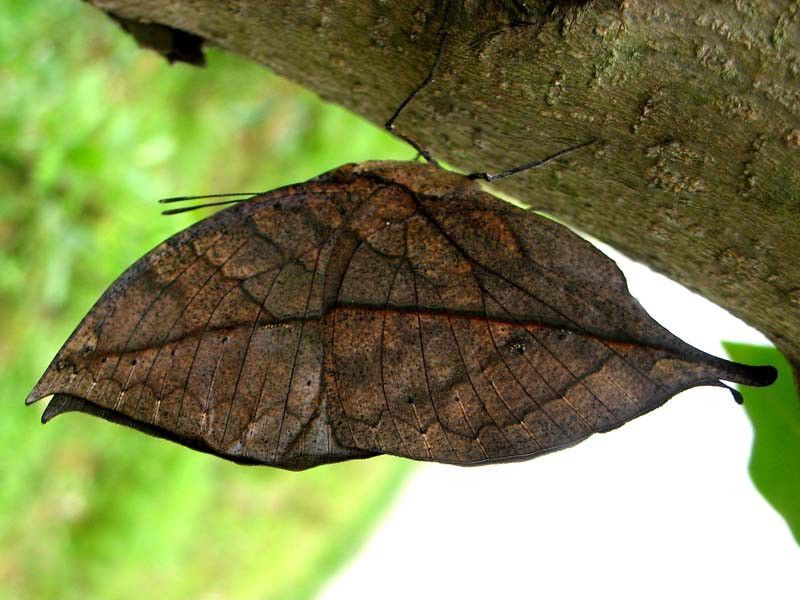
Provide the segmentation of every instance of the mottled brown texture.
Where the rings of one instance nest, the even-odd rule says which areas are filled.
[[[56,357],[27,401],[55,394],[43,417],[45,421],[66,410],[83,410],[238,462],[259,463],[295,469],[382,453],[457,464],[473,464],[527,458],[580,442],[592,433],[606,431],[659,406],[677,392],[695,385],[719,385],[718,378],[762,386],[774,379],[774,370],[733,364],[687,346],[653,321],[628,293],[623,276],[610,260],[565,227],[487,195],[465,177],[417,163],[369,163],[344,166],[307,183],[263,194],[224,210],[165,241],[130,268],[100,299]]]
[[[460,0],[437,81],[413,101],[396,125],[437,157],[466,171],[506,169],[592,137],[602,141],[568,173],[529,172],[498,183],[499,188],[537,209],[546,210],[708,297],[766,333],[796,364],[800,363],[800,116],[800,3],[796,0],[699,1],[669,0],[593,0],[586,2]],[[215,45],[261,63],[377,123],[383,123],[427,71],[436,48],[443,4],[434,0],[134,0],[90,0],[99,8],[191,31]]]

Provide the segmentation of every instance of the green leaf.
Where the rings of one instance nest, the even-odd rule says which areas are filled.
[[[787,522],[796,540],[800,545],[800,400],[791,367],[784,357],[773,348],[725,342],[724,346],[731,359],[749,364],[771,364],[779,370],[778,379],[773,385],[765,388],[742,388],[745,410],[753,425],[754,437],[749,469],[750,476],[759,492]]]

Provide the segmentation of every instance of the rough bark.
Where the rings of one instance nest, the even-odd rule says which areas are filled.
[[[708,297],[766,333],[795,365],[800,364],[800,178],[800,2],[795,0],[679,1],[643,0],[590,0],[586,2],[464,0],[448,20],[448,40],[435,82],[414,99],[398,121],[398,127],[441,159],[465,171],[505,169],[594,137],[600,141],[543,169],[528,171],[498,183],[496,187],[597,237]],[[166,25],[201,36],[208,42],[256,61],[375,122],[382,124],[427,72],[435,53],[445,3],[434,0],[389,1],[385,0],[89,0],[98,7],[123,18]]]

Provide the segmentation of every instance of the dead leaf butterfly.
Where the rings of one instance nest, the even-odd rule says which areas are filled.
[[[689,346],[658,325],[628,293],[623,276],[612,261],[563,226],[500,201],[476,187],[475,179],[493,180],[540,166],[591,142],[497,174],[455,175],[431,163],[381,162],[346,165],[311,181],[254,196],[206,219],[165,241],[139,260],[107,290],[71,336],[28,397],[28,403],[53,394],[41,420],[45,422],[63,412],[82,411],[240,463],[302,469],[326,463],[385,454],[464,465],[525,459],[575,444],[595,432],[605,432],[655,408],[680,391],[696,385],[722,385],[720,379],[756,386],[771,384],[777,374],[772,367],[751,367],[716,358]],[[408,103],[433,80],[448,35],[443,27],[430,73],[393,114],[385,126],[431,160],[425,149],[396,130],[395,122]]]
[[[80,410],[237,462],[300,469],[331,462],[383,454],[465,465],[524,459],[575,444],[595,432],[605,432],[655,408],[680,391],[696,385],[721,385],[720,379],[751,385],[766,385],[775,378],[774,368],[738,365],[691,348],[657,324],[628,293],[623,276],[611,260],[563,226],[499,200],[481,190],[474,181],[431,164],[378,162],[344,166],[313,180],[255,196],[211,216],[162,243],[137,262],[105,292],[55,358],[28,398],[28,402],[53,394],[42,421],[68,411]]]

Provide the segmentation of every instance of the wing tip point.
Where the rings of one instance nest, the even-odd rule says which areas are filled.
[[[24,402],[25,406],[29,406],[37,402],[46,396],[46,394],[41,394],[37,388],[33,389],[26,398]]]
[[[773,365],[757,365],[755,366],[746,366],[747,371],[750,376],[748,381],[743,383],[746,385],[761,387],[768,386],[775,382],[778,376],[778,371]]]

